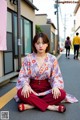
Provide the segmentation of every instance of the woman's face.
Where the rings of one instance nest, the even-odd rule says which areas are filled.
[[[47,46],[48,48],[48,44],[43,42],[43,39],[40,37],[35,44],[35,47],[37,51],[37,53],[45,53],[46,51]]]

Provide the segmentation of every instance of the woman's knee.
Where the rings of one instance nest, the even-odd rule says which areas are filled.
[[[66,95],[66,91],[62,89],[60,89],[61,94],[61,98],[64,99],[65,99]]]
[[[22,99],[26,99],[25,98],[21,93],[22,89],[18,90],[17,93],[18,97],[22,100]],[[33,98],[35,95],[32,93],[31,92],[27,98],[26,97],[27,100]]]
[[[20,98],[21,97],[21,93],[22,89],[19,89],[17,92],[17,96]]]

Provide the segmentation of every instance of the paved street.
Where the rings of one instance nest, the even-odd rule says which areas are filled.
[[[17,107],[17,103],[13,100],[15,99],[11,99],[4,107],[2,107],[1,111],[9,111],[9,120],[80,120],[80,102],[72,104],[67,104],[67,103],[65,104],[66,108],[67,109],[65,113],[62,114],[57,112],[49,111],[47,110],[46,112],[42,112],[38,110],[34,109],[33,110],[29,110],[22,112],[18,112]],[[78,60],[74,60],[73,58],[73,54],[71,54],[70,59],[66,59],[64,53],[66,52],[63,52],[61,56],[58,61],[59,61],[59,63],[63,77],[65,85],[65,90],[69,93],[73,95],[80,101],[80,61]],[[14,81],[12,82],[11,82],[5,86],[0,88],[0,97],[1,95],[0,99],[6,92],[8,92],[13,88],[15,87],[16,82]]]

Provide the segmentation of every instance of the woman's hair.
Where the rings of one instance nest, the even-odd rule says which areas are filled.
[[[46,52],[49,52],[50,48],[50,43],[48,38],[46,34],[42,33],[37,33],[34,37],[32,44],[33,50],[36,54],[37,52],[37,51],[35,47],[35,43],[37,43],[38,39],[41,37],[43,39],[43,43],[49,44],[48,45],[47,49],[46,47]]]
[[[68,36],[67,39],[68,40],[71,38]]]

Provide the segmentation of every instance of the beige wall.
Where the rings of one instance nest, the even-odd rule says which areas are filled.
[[[76,21],[75,30],[80,26],[80,6],[77,12],[75,17]]]
[[[35,35],[35,10],[34,10],[27,4],[25,3],[27,2],[21,1],[21,15],[33,22],[33,35]],[[17,6],[12,4],[11,4],[9,0],[7,0],[7,4],[8,8],[9,8],[14,11],[17,11]]]
[[[14,11],[17,11],[17,6],[10,3],[10,0],[7,0],[7,7]]]
[[[21,15],[27,18],[32,21],[36,20],[35,19],[35,11],[26,4],[24,3],[26,2],[21,2]]]
[[[47,19],[47,15],[43,15],[39,16],[39,15],[35,17],[35,24],[38,25],[36,24],[41,25],[46,25]]]
[[[55,30],[53,26],[51,24],[51,32],[55,33]]]
[[[0,77],[4,76],[3,75],[3,52],[0,51]]]
[[[47,24],[47,15],[45,14],[41,14],[43,15],[36,15],[35,18],[35,24],[38,25],[36,24],[41,25],[51,25],[51,30],[54,34],[55,33],[55,29],[54,28],[51,24]]]
[[[21,5],[21,15],[25,17],[33,22],[33,37],[35,34],[35,11],[26,4],[24,3],[26,2],[22,2]]]

